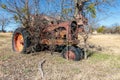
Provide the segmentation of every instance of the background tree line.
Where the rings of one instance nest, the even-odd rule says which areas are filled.
[[[93,29],[93,31],[97,31],[99,33],[103,33],[103,34],[107,33],[114,34],[120,34],[120,25],[117,25],[115,24],[110,27],[102,26],[101,26]]]

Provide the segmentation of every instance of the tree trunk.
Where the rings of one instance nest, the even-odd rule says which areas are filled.
[[[4,27],[2,24],[2,32],[5,32]]]
[[[74,17],[76,17],[78,13],[78,11],[79,11],[77,6],[78,0],[74,0],[75,9],[74,13]]]

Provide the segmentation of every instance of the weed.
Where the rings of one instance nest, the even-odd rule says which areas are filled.
[[[31,73],[31,69],[27,68],[25,68],[24,71],[25,74],[29,73],[30,71]]]

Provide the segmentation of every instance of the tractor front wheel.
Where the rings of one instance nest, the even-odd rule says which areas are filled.
[[[29,32],[26,32],[28,31],[23,28],[18,28],[14,31],[12,39],[12,45],[13,51],[20,53],[28,53],[31,51],[26,49],[30,46],[30,41],[29,36],[30,36]]]

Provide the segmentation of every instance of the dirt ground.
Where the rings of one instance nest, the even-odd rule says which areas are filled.
[[[52,56],[49,51],[40,52],[36,53],[28,54],[19,54],[12,51],[12,47],[11,42],[12,34],[10,33],[0,33],[0,80],[120,80],[120,35],[109,35],[111,34],[103,35],[90,35],[89,42],[94,45],[102,47],[102,51],[99,51],[91,52],[92,54],[85,60],[77,61],[69,61],[65,59],[62,58],[60,53],[54,53]],[[39,63],[44,59],[47,61],[43,64],[44,78],[45,79],[41,79],[41,75],[39,71]]]

